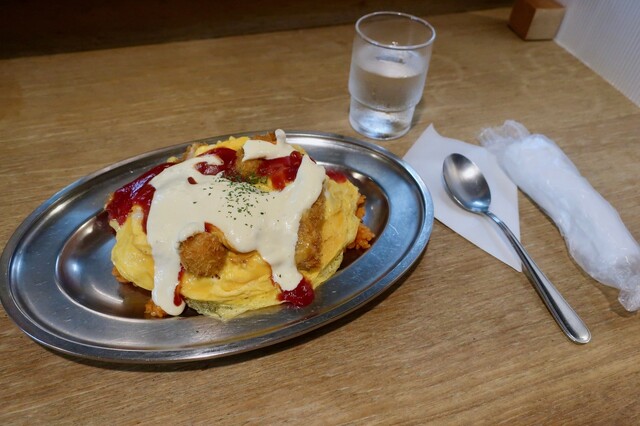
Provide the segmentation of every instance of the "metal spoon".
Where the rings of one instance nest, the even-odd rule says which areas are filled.
[[[444,186],[450,197],[463,208],[471,212],[484,215],[493,220],[505,234],[522,261],[528,276],[559,326],[572,341],[583,344],[589,342],[591,338],[590,331],[583,322],[550,281],[542,272],[531,258],[518,240],[503,221],[489,211],[491,200],[490,188],[480,169],[470,160],[463,155],[454,153],[449,156],[444,160],[443,167]]]

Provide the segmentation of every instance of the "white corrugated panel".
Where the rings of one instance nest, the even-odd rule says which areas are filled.
[[[555,39],[558,44],[567,50],[608,81],[640,107],[640,0],[557,0],[566,7],[565,17]]]

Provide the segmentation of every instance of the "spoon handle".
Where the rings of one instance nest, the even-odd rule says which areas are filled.
[[[551,282],[539,268],[515,236],[504,222],[492,213],[488,211],[484,213],[495,222],[505,234],[519,256],[524,266],[530,280],[534,285],[540,296],[556,321],[560,327],[570,339],[576,343],[584,344],[590,341],[591,337],[590,331],[581,319],[576,313]]]

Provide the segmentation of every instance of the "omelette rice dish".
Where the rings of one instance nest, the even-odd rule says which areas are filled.
[[[153,168],[111,194],[105,206],[117,239],[111,254],[116,280],[152,291],[145,312],[148,316],[161,317],[181,314],[187,305],[199,313],[227,320],[245,312],[284,303],[303,307],[313,301],[315,288],[335,274],[347,249],[367,249],[375,235],[362,223],[365,199],[345,176],[318,165],[300,148],[287,143],[285,132],[279,130],[267,135],[233,138],[211,145],[198,143],[188,147],[185,153]]]

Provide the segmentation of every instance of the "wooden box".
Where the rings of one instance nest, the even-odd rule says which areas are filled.
[[[513,6],[509,20],[509,27],[519,36],[525,40],[548,40],[554,38],[560,26],[564,16],[565,10],[562,5],[553,0],[516,0]]]

